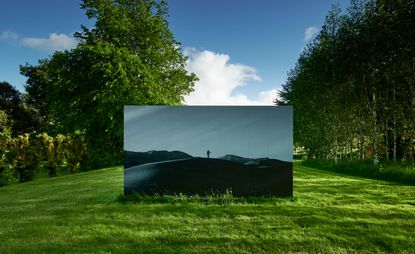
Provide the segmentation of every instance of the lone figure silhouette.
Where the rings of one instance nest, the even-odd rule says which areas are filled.
[[[207,158],[211,158],[210,157],[211,152],[208,150],[207,151]]]

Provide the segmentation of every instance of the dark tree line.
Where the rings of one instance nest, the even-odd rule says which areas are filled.
[[[13,135],[18,135],[26,133],[32,133],[44,129],[46,124],[39,115],[37,111],[31,107],[27,105],[21,93],[17,89],[7,82],[0,82],[0,110],[4,112],[10,119],[11,130]]]
[[[361,1],[351,1],[350,7],[344,12],[334,6],[327,16],[319,35],[305,48],[279,94],[278,105],[290,104],[294,105],[294,137],[296,147],[304,149],[309,158],[327,158],[336,161],[340,159],[372,159],[375,164],[380,160],[414,160],[415,148],[415,0],[373,0]]]

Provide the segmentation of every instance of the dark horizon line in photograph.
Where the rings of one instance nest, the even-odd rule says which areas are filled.
[[[292,163],[289,161],[285,161],[277,159],[272,159],[267,157],[253,158],[248,158],[229,153],[224,155],[213,157],[208,149],[206,156],[193,156],[187,153],[180,151],[176,150],[172,151],[162,150],[153,150],[144,152],[136,151],[128,151],[124,150],[125,157],[125,161],[124,165],[126,169],[130,167],[148,163],[161,162],[174,160],[193,159],[191,158],[204,159],[217,159],[234,161],[239,162],[246,164],[251,164],[256,162],[268,160],[269,161],[274,161],[282,163]]]
[[[210,149],[206,149],[206,154],[203,156],[195,155],[190,152],[185,152],[178,150],[167,150],[163,149],[165,150],[151,150],[147,151],[139,150],[124,150],[125,153],[136,153],[147,154],[168,153],[184,153],[191,157],[204,158],[221,158],[229,156],[239,157],[247,159],[271,159],[268,157],[258,157],[254,158],[250,157],[251,158],[244,157],[232,152],[230,152],[219,154],[215,154],[215,152]],[[287,160],[287,162],[291,162],[293,160]],[[280,160],[277,158],[273,158],[278,160]]]

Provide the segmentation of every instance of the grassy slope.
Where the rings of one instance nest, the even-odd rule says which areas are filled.
[[[120,167],[48,179],[40,179],[27,183],[8,186],[0,188],[0,253],[17,252],[113,252],[189,252],[231,252],[246,253],[277,252],[362,253],[387,252],[412,253],[415,249],[415,186],[407,186],[386,182],[346,176],[295,165],[294,200],[274,198],[252,204],[237,202],[225,205],[194,203],[141,204],[131,203],[124,204],[116,201],[123,188],[123,175]]]

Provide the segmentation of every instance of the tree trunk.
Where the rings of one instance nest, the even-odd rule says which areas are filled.
[[[414,162],[414,155],[415,151],[414,146],[414,132],[412,128],[410,138],[411,138],[410,141],[410,159],[413,164]]]
[[[326,156],[326,160],[329,160],[330,158],[330,146],[327,146]]]
[[[374,166],[378,164],[378,156],[377,145],[378,147],[377,140],[377,133],[376,122],[377,118],[376,105],[376,96],[374,92],[372,94],[373,104],[373,108],[372,112],[373,122],[372,133],[373,149],[372,154]]]
[[[397,151],[397,145],[396,128],[396,113],[394,110],[394,115],[393,126],[394,124],[393,131],[393,161],[396,161]]]
[[[410,134],[411,139],[409,144],[410,146],[410,151],[411,155],[410,157],[413,164],[414,162],[415,144],[415,139],[414,135],[415,127],[414,121],[415,123],[415,103],[414,82],[413,76],[412,76],[410,88],[410,93],[412,97],[412,102],[411,100],[412,108],[412,120],[410,126],[411,124],[411,136]],[[412,71],[414,71],[415,69],[415,60],[413,60]]]
[[[386,152],[386,158],[388,162],[389,160],[389,141],[388,128],[389,130],[388,126],[388,122],[386,119],[385,123],[385,127],[386,131],[385,136]]]
[[[335,135],[334,150],[334,156],[335,164],[339,163],[338,162],[337,153],[337,135]]]
[[[364,145],[364,141],[363,122],[361,122],[360,129],[360,136],[359,145],[360,155],[360,159],[363,160],[365,159],[365,153],[364,149],[365,149]]]

